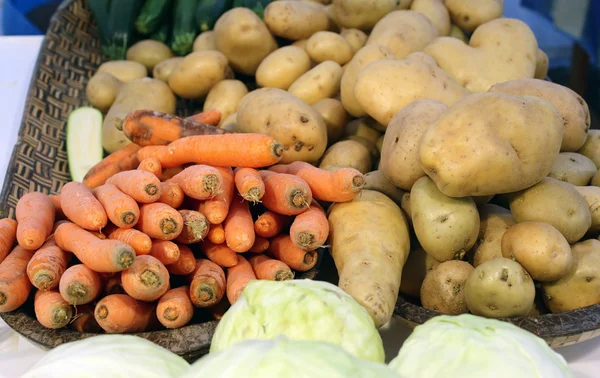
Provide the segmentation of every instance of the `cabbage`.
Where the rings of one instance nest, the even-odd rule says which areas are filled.
[[[398,356],[388,364],[403,378],[454,377],[468,378],[472,377],[501,378],[528,378],[539,377],[548,378],[573,377],[564,358],[550,348],[544,340],[510,323],[466,314],[456,316],[438,316],[415,328],[413,332],[407,339],[400,350]]]
[[[240,297],[225,314],[218,325],[212,340],[211,352],[221,351],[238,342],[249,339],[271,339],[282,334],[296,340],[324,340],[340,346],[350,353],[362,359],[383,362],[385,358],[382,340],[369,313],[350,296],[336,286],[326,282],[307,280],[278,281],[256,280],[248,284]]]
[[[384,364],[359,359],[353,356],[338,346],[326,342],[310,340],[291,340],[283,335],[271,340],[247,340],[236,344],[223,351],[212,353],[195,362],[182,378],[203,378],[207,377],[234,378],[244,377],[251,378],[280,378],[284,377],[309,378],[344,378],[348,377],[365,378],[398,378],[397,374]]]
[[[149,378],[153,377],[160,378],[179,377],[189,369],[189,364],[181,357],[145,339],[130,335],[100,335],[64,344],[50,351],[29,370],[21,378],[29,378],[37,377],[44,378],[85,378],[89,377],[108,378],[125,378],[140,377]]]

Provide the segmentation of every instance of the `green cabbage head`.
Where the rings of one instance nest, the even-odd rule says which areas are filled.
[[[573,377],[564,358],[549,347],[545,341],[535,335],[507,322],[475,316],[470,314],[463,314],[458,316],[437,316],[417,327],[404,343],[397,356],[388,364],[403,378],[426,378],[430,377],[491,378],[556,378]]]
[[[277,281],[255,280],[248,284],[240,297],[225,314],[217,326],[212,342],[211,352],[221,351],[238,342],[250,339],[272,339],[280,335],[285,335],[294,340],[323,340],[340,346],[348,352],[360,358],[377,362],[384,362],[385,358],[382,340],[368,312],[350,296],[331,283],[308,280]]]
[[[283,335],[270,340],[248,340],[240,342],[223,351],[212,353],[195,362],[182,378],[202,378],[206,377],[235,378],[245,377],[250,378],[280,378],[284,377],[307,378],[398,378],[397,374],[384,364],[364,360],[357,358],[338,346],[327,342],[311,340],[292,340]]]

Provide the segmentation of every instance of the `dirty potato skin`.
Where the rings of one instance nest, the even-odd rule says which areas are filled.
[[[400,289],[400,293],[416,298],[420,298],[420,292],[422,284],[427,274],[435,268],[441,263],[433,258],[430,254],[426,253],[420,246],[413,246],[411,250],[402,271],[402,279]]]
[[[319,166],[321,168],[332,165],[348,167],[354,168],[365,174],[371,171],[373,165],[372,160],[371,153],[368,148],[359,142],[354,140],[342,140],[330,146],[325,152]]]
[[[596,167],[593,161],[581,154],[570,152],[562,152],[557,157],[548,176],[571,184],[577,186],[587,186],[597,171]]]
[[[480,227],[477,241],[469,253],[469,260],[474,267],[476,267],[487,261],[498,257],[502,257],[502,238],[507,229],[517,223],[510,211],[502,207],[492,204],[484,204],[478,208],[480,219]]]
[[[600,130],[594,129],[588,130],[588,135],[585,142],[581,148],[577,152],[587,157],[593,161],[596,166],[600,168]]]
[[[420,290],[420,298],[423,307],[440,313],[457,315],[468,312],[464,294],[464,289],[465,283],[469,275],[474,269],[469,263],[457,260],[451,260],[439,264],[434,269],[427,273]]]
[[[582,195],[588,206],[591,214],[592,220],[591,226],[587,234],[590,235],[597,236],[600,232],[600,187],[596,186],[576,186],[575,189]]]

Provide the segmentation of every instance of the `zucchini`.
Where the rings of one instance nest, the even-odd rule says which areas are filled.
[[[138,17],[135,25],[138,32],[145,35],[149,35],[161,28],[168,16],[172,4],[172,0],[146,0]]]
[[[171,27],[170,23],[163,23],[159,28],[150,35],[150,39],[158,41],[164,43],[168,45],[169,37],[169,35],[171,31]]]
[[[171,46],[172,50],[178,55],[182,56],[192,52],[193,43],[197,35],[195,16],[199,0],[175,0],[175,7],[173,11],[173,26]]]
[[[266,7],[272,0],[233,0],[233,7],[244,7],[250,9],[262,19],[264,18],[264,10]]]
[[[108,40],[109,30],[108,25],[110,4],[111,0],[88,0],[88,5],[97,24],[100,34],[101,40],[103,44],[107,44]]]
[[[196,21],[198,28],[201,32],[212,30],[216,22],[221,15],[231,8],[232,4],[232,0],[199,0],[198,6],[196,10]]]
[[[142,5],[142,0],[112,0],[109,11],[108,28],[109,32],[107,45],[103,47],[104,52],[110,60],[124,60],[127,48],[132,44],[135,20],[138,13]]]
[[[84,106],[73,111],[68,115],[66,134],[66,142],[69,172],[73,181],[81,182],[88,171],[92,167],[103,159],[102,134],[103,117],[101,112],[95,108]]]

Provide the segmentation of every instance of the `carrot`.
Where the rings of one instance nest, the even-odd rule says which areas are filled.
[[[235,183],[237,190],[244,199],[252,203],[260,202],[260,200],[263,196],[265,191],[265,185],[258,171],[251,168],[236,168],[235,173]]]
[[[60,202],[60,195],[48,195],[51,200],[54,206],[55,210],[55,218],[60,218],[65,217],[65,215],[62,209]]]
[[[109,239],[118,240],[131,246],[137,255],[142,255],[149,254],[151,250],[152,246],[152,241],[149,236],[138,230],[134,229],[128,229],[112,227],[107,231],[107,235]]]
[[[243,290],[250,281],[257,279],[257,278],[250,263],[243,257],[239,255],[239,261],[237,265],[227,269],[227,297],[230,303],[234,304],[242,293]]]
[[[120,190],[131,197],[136,201],[144,204],[156,202],[161,196],[160,180],[154,175],[152,173],[140,170],[130,170],[117,173],[106,181],[106,183],[115,185]]]
[[[133,142],[141,146],[166,145],[180,138],[193,135],[225,134],[227,131],[186,118],[186,119],[160,112],[149,110],[139,110],[128,113],[121,123],[116,123],[116,128],[122,130],[126,137]]]
[[[311,190],[312,194],[315,199],[331,202],[344,202],[351,201],[363,188],[365,184],[365,179],[361,172],[353,168],[342,168],[334,172],[318,168],[308,163],[300,161],[297,161],[290,164],[273,166],[268,170],[276,172],[295,175],[306,181]]]
[[[265,193],[262,199],[263,205],[269,210],[285,215],[296,215],[306,210],[312,201],[312,195],[308,184],[302,179],[294,175],[277,173],[263,170],[259,171],[265,185]]]
[[[18,242],[23,248],[33,250],[40,248],[44,243],[52,231],[55,218],[55,209],[51,199],[45,194],[37,192],[32,192],[26,194],[21,197],[16,206],[16,213],[17,227],[16,238]]]
[[[95,272],[83,264],[77,264],[68,268],[61,277],[59,286],[59,290],[63,298],[69,303],[75,305],[90,303],[97,298],[101,291],[102,285],[100,276]]]
[[[218,167],[217,169],[220,173],[222,177],[222,183],[221,192],[215,196],[206,200],[204,204],[204,213],[211,224],[219,224],[223,222],[227,216],[234,194],[235,188],[233,170],[229,168]]]
[[[107,214],[103,206],[88,187],[81,183],[77,182],[69,182],[63,186],[60,195],[62,209],[68,219],[72,222],[87,230],[98,231],[105,227],[108,221]]]
[[[190,275],[191,279],[190,288],[190,297],[193,304],[198,307],[210,307],[218,303],[224,296],[226,288],[225,274],[222,268],[210,261],[205,259],[197,259],[194,272]]]
[[[175,264],[180,258],[180,250],[178,245],[173,242],[169,241],[158,240],[154,240],[151,247],[150,255],[156,258],[160,261],[165,265]]]
[[[293,279],[294,275],[290,268],[286,264],[279,260],[276,260],[262,254],[253,256],[249,260],[249,261],[255,274],[258,279],[266,280],[281,281]]]
[[[188,197],[199,200],[203,200],[211,198],[221,192],[223,183],[223,178],[221,174],[216,168],[205,165],[195,165],[185,169],[180,173],[174,176],[170,181],[177,183]]]
[[[194,308],[190,298],[188,286],[182,286],[177,288],[169,290],[160,299],[157,306],[156,312],[159,322],[165,327],[171,329],[180,328],[188,324],[192,317],[194,312]]]
[[[181,233],[176,239],[179,243],[186,244],[193,244],[202,241],[209,231],[210,225],[206,217],[202,213],[192,210],[179,210],[183,220],[183,228]]]
[[[69,324],[73,316],[72,308],[68,302],[64,300],[60,293],[56,291],[39,291],[35,293],[34,302],[34,310],[36,318],[41,325],[47,328],[54,329],[62,328]]]
[[[92,234],[102,240],[105,240],[109,238],[102,232],[100,231],[88,231]]]
[[[178,209],[182,204],[185,198],[184,192],[178,184],[174,182],[161,182],[161,195],[158,201],[159,202],[166,204],[175,209]]]
[[[178,245],[180,253],[179,259],[174,263],[165,266],[170,274],[179,275],[188,275],[194,271],[196,262],[195,257],[193,253],[190,248],[185,245]]]
[[[222,224],[218,224],[220,225],[211,225],[207,236],[207,240],[214,244],[221,244],[225,242],[225,233]]]
[[[224,315],[229,308],[230,307],[230,303],[228,301],[226,297],[224,297],[220,302],[213,306],[208,309],[212,316],[215,320],[221,320]]]
[[[78,332],[93,333],[102,333],[103,329],[99,325],[96,320],[94,316],[94,306],[89,304],[78,306],[74,309],[76,313],[69,327]]]
[[[202,250],[206,257],[213,262],[218,265],[226,268],[234,266],[238,263],[238,257],[237,253],[224,244],[214,244],[206,239],[202,245]]]
[[[121,228],[131,228],[137,223],[140,213],[139,207],[136,201],[131,197],[119,190],[115,185],[109,184],[104,184],[94,189],[93,193],[104,208],[108,217],[113,224]]]
[[[125,294],[125,290],[123,288],[121,277],[121,273],[119,273],[107,279],[106,283],[104,287],[104,294],[106,295],[117,294]]]
[[[316,264],[318,259],[318,255],[316,251],[305,251],[297,247],[293,244],[289,235],[280,235],[270,240],[270,245],[267,254],[272,257],[283,262],[292,269],[303,272],[312,269]]]
[[[136,299],[149,302],[159,299],[169,288],[169,284],[170,276],[164,264],[154,257],[149,255],[137,256],[133,265],[121,273],[121,279],[123,288],[128,295]]]
[[[135,257],[135,252],[132,247],[127,244],[117,240],[108,239],[102,240],[73,223],[64,223],[57,228],[54,236],[57,246],[63,250],[72,252],[85,265],[96,272],[103,273],[117,272],[128,268],[132,264]]]
[[[268,248],[270,244],[269,240],[263,237],[259,236],[255,238],[255,242],[254,244],[249,251],[249,252],[256,253],[261,253],[265,252]]]
[[[181,215],[178,211],[167,205],[162,203],[154,203],[150,204],[143,204],[140,208],[140,217],[136,227],[138,229],[152,238],[163,240],[173,240],[179,236],[183,227],[183,219]]]
[[[155,158],[147,158],[140,162],[139,166],[136,169],[146,171],[153,174],[159,178],[162,174],[162,167],[159,161]]]
[[[247,202],[237,195],[233,198],[229,213],[223,224],[224,226],[226,243],[229,248],[236,252],[246,252],[253,246],[255,239],[254,222]]]
[[[26,271],[31,284],[38,289],[42,291],[51,290],[58,287],[60,279],[72,257],[72,254],[65,252],[59,248],[54,240],[49,240],[38,250],[35,253],[28,263]]]
[[[102,298],[97,304],[94,311],[95,319],[103,330],[108,333],[127,333],[142,332],[150,328],[156,320],[156,313],[154,304],[139,301],[125,294],[114,294]]]
[[[291,217],[283,215],[271,211],[267,211],[260,215],[254,223],[254,227],[256,234],[265,238],[270,238],[275,236],[279,234],[283,231],[288,228],[292,221]]]
[[[166,168],[168,169],[163,169],[162,174],[158,178],[162,181],[166,181],[170,179],[182,171],[183,171],[184,167],[180,166],[176,166],[178,167]]]
[[[16,246],[0,265],[0,312],[9,312],[14,310],[21,306],[27,299],[30,293],[32,286],[26,274],[27,265],[34,253],[34,251],[27,250],[20,246]]]
[[[221,120],[222,115],[220,111],[216,109],[205,111],[186,118],[188,120],[213,126],[218,126]]]
[[[107,179],[120,172],[134,169],[138,166],[139,161],[136,155],[141,146],[131,143],[121,149],[112,153],[95,165],[88,171],[83,180],[83,184],[87,185],[91,189],[104,184]]]
[[[270,166],[280,161],[283,155],[283,146],[273,138],[262,134],[234,134],[191,136],[179,139],[166,146],[149,146],[138,150],[138,158],[156,157],[164,168],[174,167],[188,163],[204,164],[212,166],[231,167],[245,167],[258,168]]]
[[[290,228],[290,237],[295,246],[306,251],[312,251],[324,245],[329,235],[329,223],[326,214],[320,205],[314,200],[313,201],[310,208],[304,212],[296,216]]]
[[[10,252],[14,245],[16,240],[17,226],[17,222],[10,218],[4,218],[0,220],[0,264]]]

